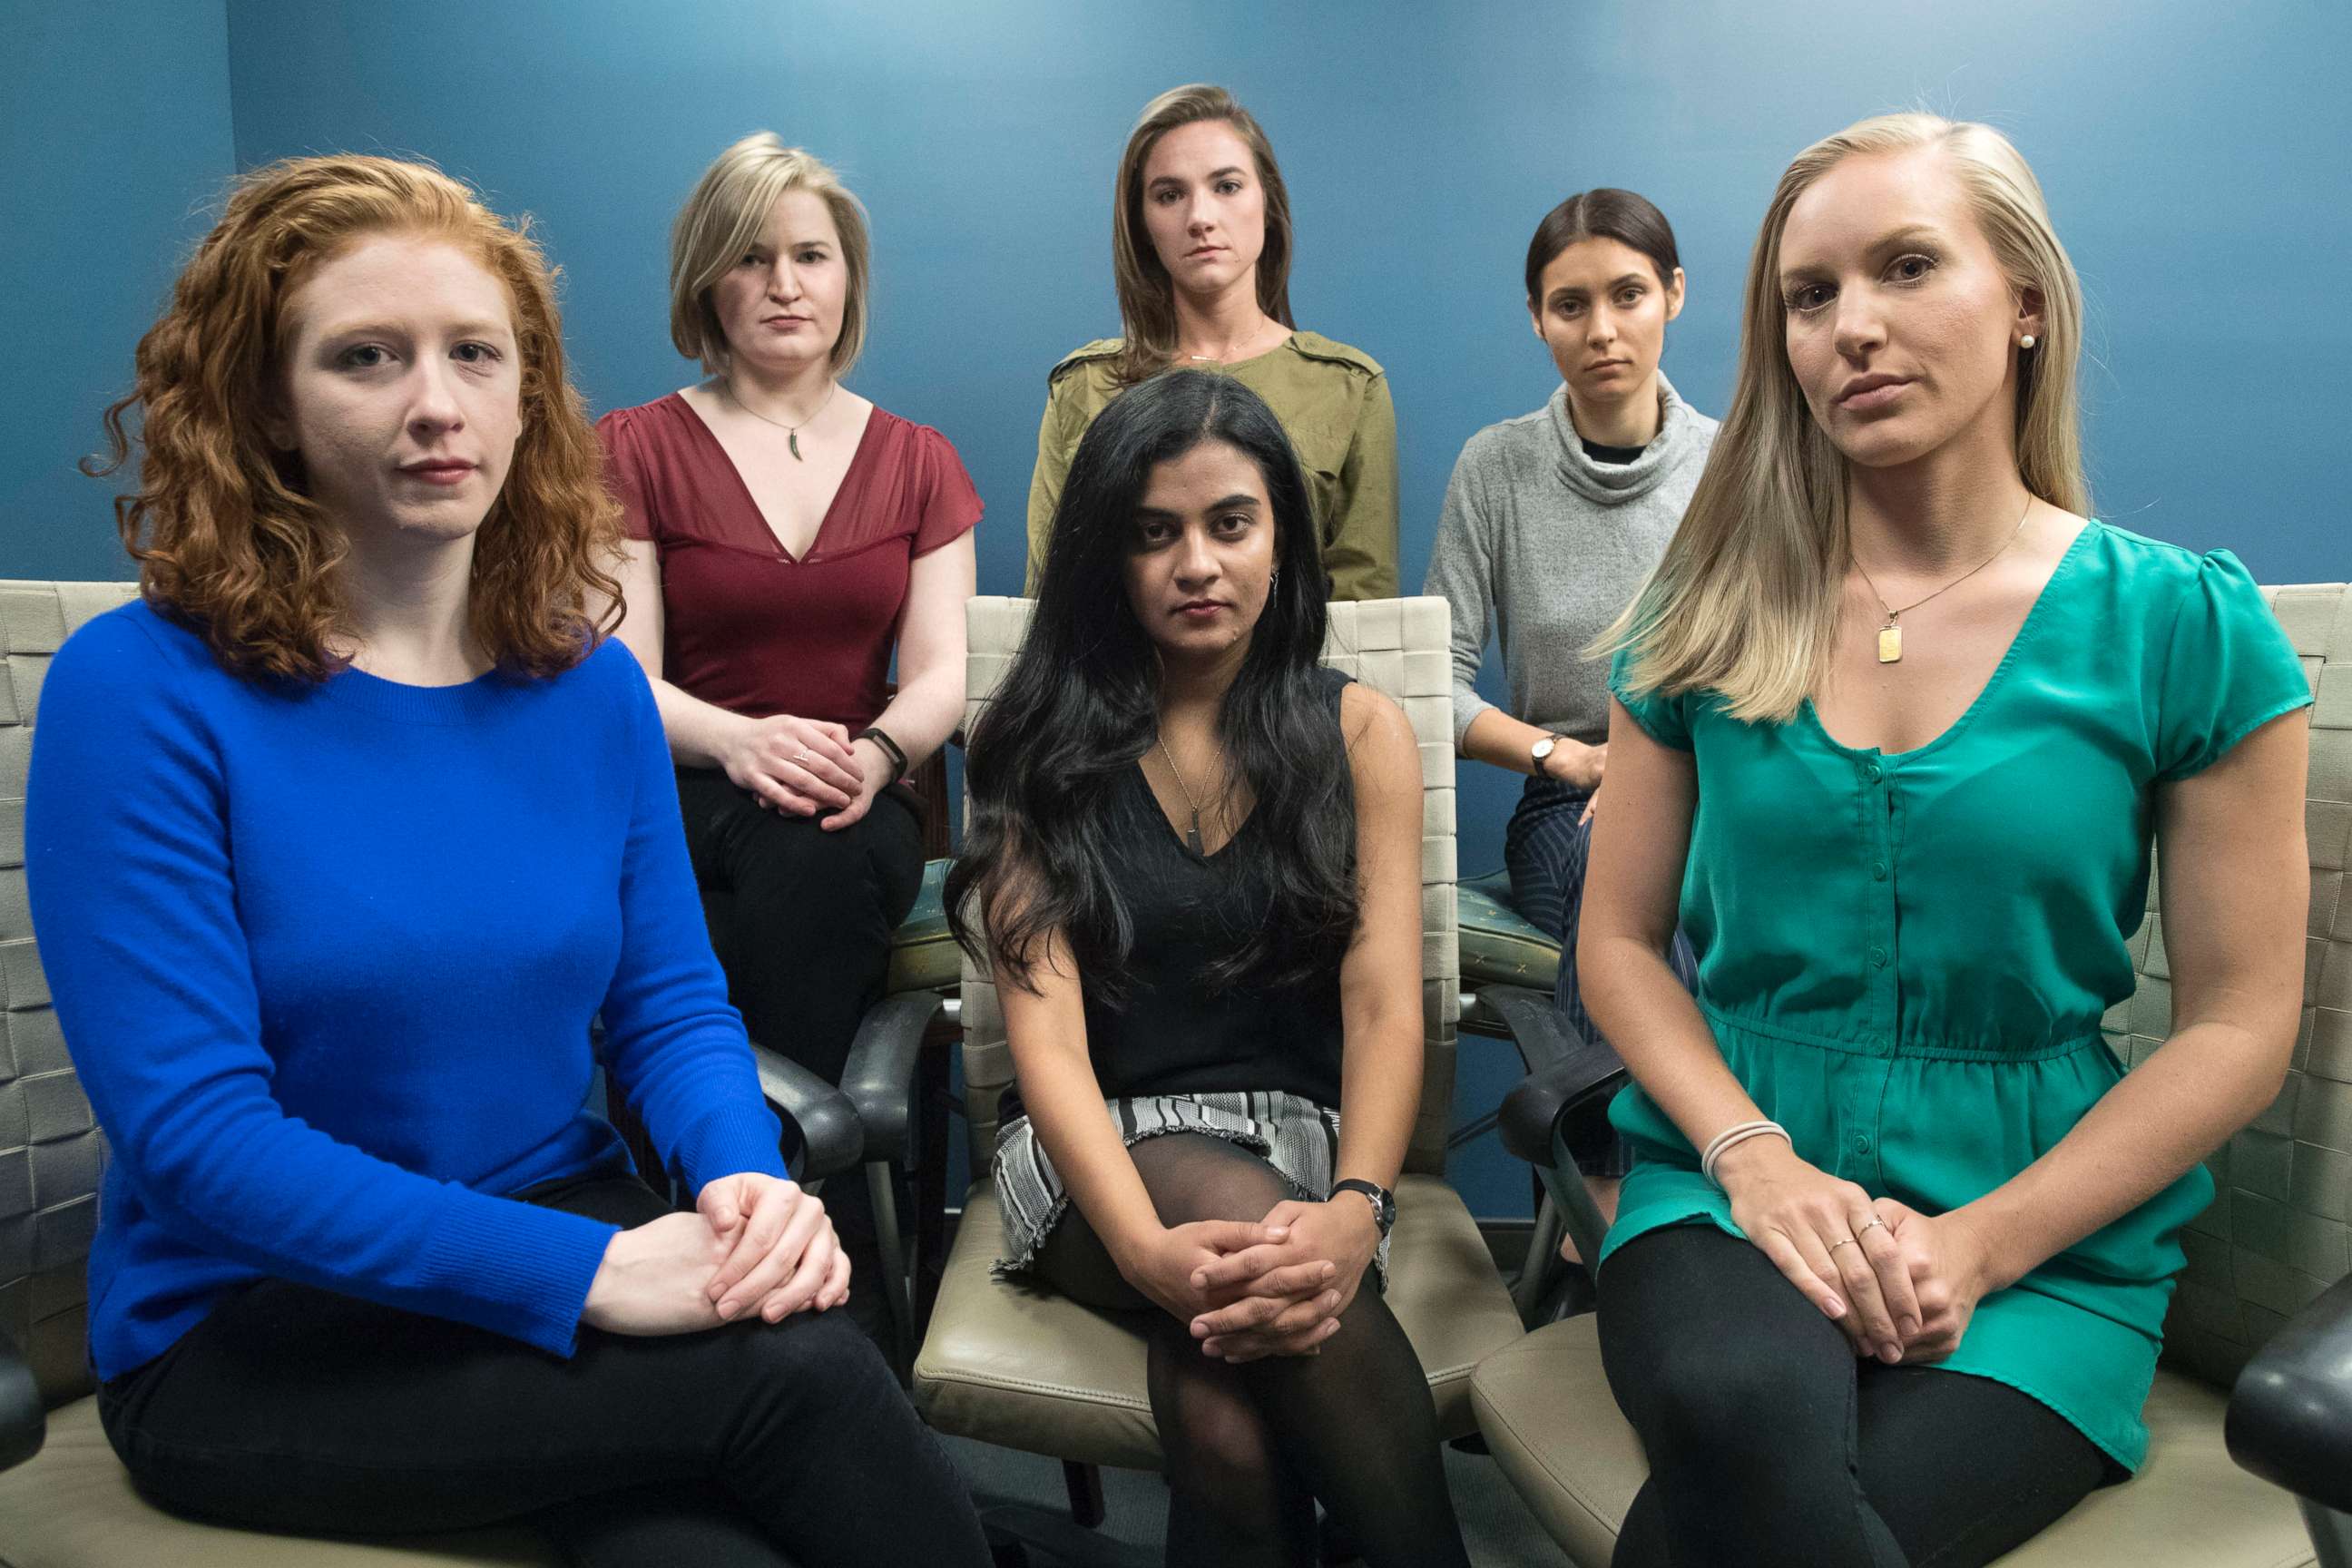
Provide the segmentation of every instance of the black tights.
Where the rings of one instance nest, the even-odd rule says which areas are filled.
[[[1643,1442],[1652,1471],[1627,1514],[1612,1564],[1626,1568],[1977,1568],[2031,1539],[2116,1473],[2102,1452],[2069,1423],[2028,1395],[1990,1379],[1934,1369],[1858,1362],[1843,1333],[1803,1298],[1755,1246],[1708,1225],[1686,1225],[1644,1234],[1613,1254],[1599,1274],[1600,1342],[1612,1390]]]
[[[1318,1499],[1374,1568],[1468,1568],[1444,1474],[1433,1403],[1413,1349],[1369,1277],[1317,1355],[1272,1357],[1235,1366],[1204,1355],[1184,1323],[1159,1309],[1123,1279],[1097,1234],[1073,1206],[1039,1250],[1034,1272],[1056,1290],[1097,1310],[1149,1312],[1149,1394],[1162,1444],[1171,1494],[1165,1557],[1170,1567],[1295,1568],[1316,1562]],[[1129,1150],[1164,1224],[1259,1218],[1294,1193],[1270,1165],[1245,1149],[1210,1136],[1186,1133],[1151,1137]]]

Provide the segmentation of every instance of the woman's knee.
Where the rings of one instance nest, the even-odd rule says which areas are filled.
[[[1164,1226],[1218,1220],[1257,1221],[1278,1204],[1295,1195],[1280,1174],[1262,1158],[1243,1146],[1204,1134],[1175,1133],[1145,1140],[1132,1146],[1129,1152]]]
[[[873,1343],[844,1310],[803,1311],[775,1324],[756,1323],[718,1331],[714,1339],[731,1342],[731,1357],[747,1397],[779,1398],[793,1408],[814,1415],[827,1411],[845,1411],[872,1401],[901,1402],[905,1398],[891,1370]]]

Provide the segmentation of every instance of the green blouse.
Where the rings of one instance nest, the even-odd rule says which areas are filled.
[[[1222,370],[1263,397],[1288,434],[1308,482],[1334,600],[1393,598],[1399,592],[1398,457],[1393,408],[1385,374],[1378,363],[1357,349],[1309,331],[1296,331],[1280,346],[1245,361],[1197,367]],[[1122,390],[1115,373],[1123,339],[1088,342],[1056,364],[1051,374],[1029,500],[1027,591],[1034,595],[1065,479],[1081,437],[1095,417]]]
[[[2306,677],[2248,573],[2227,551],[2200,555],[2091,521],[2069,548],[1982,692],[1947,732],[1900,754],[1848,748],[1827,734],[1810,701],[1786,724],[1743,724],[1705,693],[1628,695],[1623,654],[1612,668],[1612,690],[1653,739],[1694,754],[1698,786],[1679,911],[1699,958],[1698,1001],[1728,1065],[1765,1114],[1788,1128],[1798,1153],[1822,1169],[1932,1215],[1961,1206],[2001,1184],[2053,1146],[2123,1074],[2099,1023],[2136,985],[2127,942],[2141,922],[2150,874],[2155,786],[2197,774],[2258,726],[2312,700]],[[2128,1469],[2146,1457],[2142,1421],[2174,1277],[2184,1262],[2177,1234],[2213,1196],[2203,1167],[1981,1302],[1948,1368],[2011,1384],[2053,1409]],[[1645,1092],[1633,1086],[1611,1108],[1636,1154],[1603,1255],[1653,1228],[1700,1219],[1737,1235],[1725,1196],[1699,1174],[1695,1151]]]

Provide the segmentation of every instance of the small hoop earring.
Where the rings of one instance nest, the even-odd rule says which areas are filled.
[[[2036,346],[2037,339],[2033,334],[2026,334],[2021,336],[2019,342],[2019,346],[2021,350],[2030,351]]]

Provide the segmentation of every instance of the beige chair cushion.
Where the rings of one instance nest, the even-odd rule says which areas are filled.
[[[2096,1492],[2042,1535],[1999,1561],[2000,1568],[2305,1568],[2315,1562],[2292,1498],[2232,1465],[2222,1442],[2223,1394],[2176,1373],[2162,1372],[2145,1412],[2152,1440],[2150,1459],[2134,1481]],[[1478,1421],[1498,1464],[1579,1568],[1605,1568],[1621,1521],[1648,1470],[1639,1442],[1618,1411],[1603,1373],[1595,1320],[1589,1315],[1540,1329],[1485,1361],[1474,1374],[1473,1390]]]
[[[175,1568],[552,1568],[562,1561],[538,1532],[519,1527],[392,1542],[331,1541],[251,1532],[195,1523],[165,1513],[139,1497],[100,1429],[95,1398],[85,1398],[49,1413],[47,1443],[36,1459],[0,1475],[0,1560],[12,1568],[131,1568],[140,1564]]]
[[[1045,1289],[994,1278],[990,1268],[1002,1245],[1002,1221],[992,1186],[984,1183],[971,1190],[949,1260],[929,1334],[914,1369],[916,1401],[936,1430],[1066,1459],[1138,1469],[1159,1469],[1162,1458],[1147,1394],[1145,1340],[1130,1324],[1071,1303]],[[1478,1231],[1458,1195],[1434,1177],[1406,1175],[1400,1181],[1389,1301],[1416,1350],[1434,1394],[1442,1429],[1452,1437],[1475,1429],[1468,1392],[1469,1373],[1482,1359],[1520,1336],[1521,1327]]]

